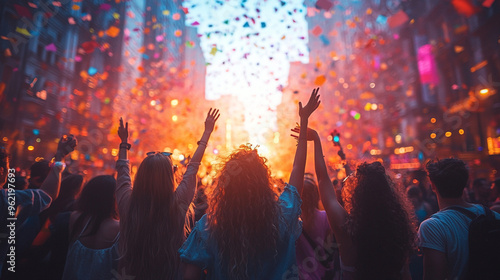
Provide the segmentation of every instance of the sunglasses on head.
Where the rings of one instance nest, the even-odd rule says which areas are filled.
[[[152,152],[149,152],[145,155],[150,156],[157,154],[158,153],[159,153],[165,156],[169,157],[173,154],[169,152],[156,152],[150,151]]]
[[[156,154],[158,153],[170,158],[172,154],[173,153],[167,152],[155,152],[151,151],[146,154],[147,156],[151,156]],[[175,174],[176,170],[177,172],[178,166],[174,164],[173,167],[173,171]]]

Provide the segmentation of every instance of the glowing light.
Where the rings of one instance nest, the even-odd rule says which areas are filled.
[[[339,137],[340,136],[336,135],[333,137],[333,141],[337,143],[340,141]]]
[[[379,155],[383,152],[381,150],[377,149],[372,149],[371,151],[370,149],[370,154],[373,155]]]
[[[1,139],[5,142],[9,141],[8,140],[8,137],[4,137]]]
[[[376,86],[375,83],[370,83],[369,87],[370,85],[370,88],[374,88]]]
[[[409,147],[404,147],[396,148],[394,151],[394,153],[398,155],[401,154],[409,153],[414,151],[414,147],[412,146],[407,146]]]
[[[395,142],[398,144],[400,144],[402,140],[402,136],[399,134],[398,133],[395,137]]]
[[[274,142],[276,144],[278,144],[280,141],[280,134],[279,132],[275,132],[274,135],[273,143]]]
[[[179,101],[177,99],[173,99],[171,102],[171,106],[174,107],[178,105]]]
[[[112,157],[113,156],[117,156],[119,151],[117,150],[119,149],[112,149],[111,152]]]
[[[156,106],[157,102],[156,104],[156,100],[152,100],[150,103],[151,106]]]
[[[33,134],[35,135],[39,135],[40,133],[41,132],[37,129],[33,129]]]
[[[485,89],[481,89],[480,92],[481,95],[487,95],[489,93],[489,89],[483,88]]]
[[[460,129],[459,132],[460,135],[463,135],[464,134],[464,130],[462,129]]]
[[[33,151],[34,150],[34,146],[30,146],[32,145],[28,146],[27,148],[29,151]]]
[[[176,122],[178,120],[178,116],[177,115],[173,115],[172,117],[172,121]]]
[[[179,154],[179,160],[181,161],[185,159],[185,156],[181,154],[180,156]]]
[[[431,133],[430,136],[430,138],[435,139],[436,137],[436,133]]]
[[[372,104],[371,106],[371,110],[377,110],[378,106],[377,104]]]
[[[367,103],[364,108],[365,111],[370,111],[371,109],[372,104],[371,103]]]
[[[107,148],[103,148],[102,151],[103,154],[107,154],[108,153],[108,149]]]
[[[36,140],[37,143],[40,143],[41,141],[40,137],[39,139],[38,137]]]
[[[436,118],[431,118],[430,122],[432,123],[436,123],[437,119],[436,121]]]
[[[327,138],[328,141],[332,141],[333,139],[334,138],[330,135],[328,135]]]
[[[352,144],[348,144],[347,147],[348,150],[351,150],[353,148]]]
[[[309,63],[309,28],[306,20],[307,10],[303,0],[286,1],[286,5],[276,5],[274,1],[248,1],[240,5],[230,1],[219,1],[217,5],[212,5],[213,1],[184,0],[181,4],[190,11],[185,16],[185,24],[190,27],[195,26],[198,34],[211,34],[201,36],[199,44],[207,64],[205,82],[205,99],[210,100],[217,100],[224,96],[233,96],[244,105],[244,128],[248,133],[248,142],[261,145],[269,141],[270,132],[278,130],[278,121],[276,109],[281,104],[283,94],[281,88],[287,88],[291,62]],[[250,11],[258,11],[256,15],[247,16]]]
[[[445,133],[446,138],[447,137],[451,137],[452,135],[453,134],[449,131]]]
[[[215,155],[219,154],[219,153],[218,149],[214,149],[213,152]]]

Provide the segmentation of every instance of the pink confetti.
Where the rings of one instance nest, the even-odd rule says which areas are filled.
[[[78,62],[82,61],[82,57],[80,56],[75,56],[74,60],[77,62]]]
[[[69,17],[68,19],[68,23],[72,25],[74,25],[76,23],[73,17]]]
[[[162,35],[158,35],[157,37],[156,35],[156,41],[159,42],[163,41],[164,37]]]
[[[109,11],[111,9],[111,5],[106,3],[102,3],[104,4],[101,4],[99,8],[100,10]]]
[[[57,49],[54,43],[50,43],[52,44],[47,45],[45,48],[46,51],[51,52],[56,52],[57,50]]]

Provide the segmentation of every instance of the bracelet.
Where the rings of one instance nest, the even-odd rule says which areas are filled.
[[[197,145],[203,144],[201,145],[207,146],[207,142],[204,142],[200,140],[200,141],[197,142]]]
[[[127,143],[121,143],[119,147],[120,147],[120,149],[124,148],[128,150],[130,150],[131,146],[131,144]]]

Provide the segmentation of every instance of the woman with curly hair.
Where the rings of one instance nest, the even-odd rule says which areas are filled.
[[[150,280],[164,279],[169,280],[182,278],[179,272],[180,259],[177,252],[185,238],[187,231],[186,215],[190,204],[194,197],[196,186],[196,175],[208,141],[219,116],[219,111],[210,109],[205,120],[205,130],[196,150],[184,174],[182,180],[176,188],[174,177],[174,166],[169,154],[164,152],[149,152],[138,168],[132,188],[129,163],[127,156],[130,146],[127,142],[128,138],[128,123],[124,126],[121,119],[118,133],[121,140],[119,156],[117,163],[117,184],[116,195],[120,217],[120,231],[122,235],[120,239],[120,274],[139,280],[145,279]]]
[[[320,137],[316,131],[308,129],[308,140],[314,141],[315,166],[320,196],[331,226],[339,246],[342,273],[343,279],[382,279],[386,280],[399,279],[411,279],[408,268],[408,263],[411,252],[415,244],[416,228],[413,220],[411,207],[405,199],[403,191],[398,189],[386,173],[384,168],[378,161],[370,164],[365,162],[359,165],[355,174],[347,177],[342,192],[344,207],[337,201],[335,191],[328,175],[321,145]]]
[[[309,115],[319,106],[318,89],[314,89],[308,103],[303,109],[299,102],[299,112],[301,119],[301,127],[299,140],[289,184],[278,198],[273,190],[270,170],[266,164],[266,159],[258,154],[257,150],[247,146],[242,146],[230,155],[221,169],[207,214],[201,218],[180,250],[181,258],[186,265],[184,279],[201,279],[203,270],[207,271],[207,279],[230,280],[253,279],[285,279],[287,273],[293,273],[295,262],[295,242],[300,235],[302,229],[299,220],[301,201],[300,196],[303,184],[307,148],[306,133]]]

